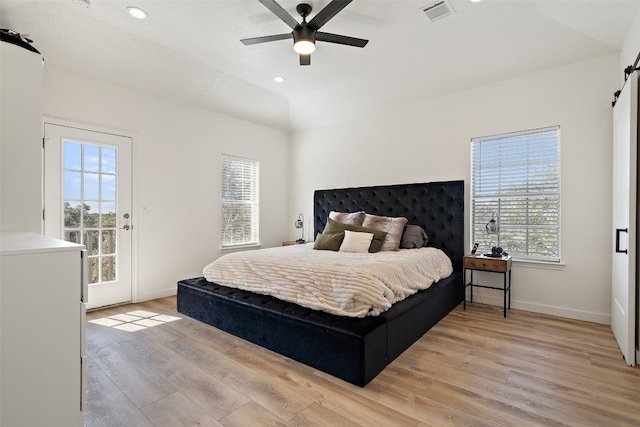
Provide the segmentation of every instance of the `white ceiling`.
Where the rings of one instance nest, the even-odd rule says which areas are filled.
[[[284,129],[303,129],[334,122],[381,108],[441,95],[619,51],[640,4],[640,0],[486,0],[476,3],[466,0],[451,0],[455,14],[431,23],[421,8],[436,0],[355,0],[324,26],[322,31],[369,39],[369,44],[363,49],[319,42],[308,67],[300,67],[290,39],[245,47],[239,39],[290,32],[289,28],[256,0],[92,0],[88,9],[71,0],[0,0],[0,26],[31,35],[35,46],[45,56],[45,62],[110,81]],[[145,21],[133,20],[124,10],[131,4],[141,7],[150,14]],[[297,19],[296,0],[279,0],[280,4]],[[309,20],[330,0],[306,0],[315,8]],[[280,75],[287,80],[279,85],[272,80]]]

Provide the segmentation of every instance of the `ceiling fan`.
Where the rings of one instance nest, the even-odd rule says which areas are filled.
[[[367,44],[368,40],[317,31],[353,0],[333,0],[307,23],[306,19],[312,11],[311,5],[304,3],[298,4],[296,9],[302,18],[301,24],[274,0],[258,0],[267,8],[290,27],[293,31],[289,33],[243,39],[240,41],[246,45],[250,45],[293,38],[294,42],[294,49],[299,55],[301,65],[310,65],[310,55],[315,49],[315,41],[321,41],[363,48]]]

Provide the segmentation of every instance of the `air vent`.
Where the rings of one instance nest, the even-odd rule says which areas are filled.
[[[455,13],[455,11],[452,6],[450,2],[446,0],[441,0],[432,4],[422,7],[421,9],[427,16],[432,22],[438,20]]]

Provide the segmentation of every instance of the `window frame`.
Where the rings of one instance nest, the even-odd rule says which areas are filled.
[[[221,160],[221,221],[220,228],[222,249],[256,246],[260,246],[259,183],[260,179],[259,160],[230,154],[222,153]],[[228,227],[229,223],[224,219],[228,216],[225,212],[225,208],[230,208],[243,214],[243,210],[248,207],[250,212],[250,222],[236,227],[232,226],[230,231]],[[228,175],[229,169],[228,163],[235,163],[239,168],[241,176],[234,177],[239,181],[236,185],[240,187],[235,190],[240,193],[234,198],[228,198],[231,189],[227,188],[230,179]],[[239,239],[229,238],[229,230],[232,235],[246,236]],[[250,182],[241,182],[244,180],[250,180]],[[247,233],[247,226],[250,231]]]
[[[491,215],[487,215],[487,207],[496,203],[500,232],[491,238],[491,243],[488,248],[481,246],[479,253],[490,251],[492,245],[501,246],[509,239],[500,235],[508,235],[508,229],[524,231],[524,239],[520,239],[524,247],[524,252],[515,248],[503,247],[516,261],[546,262],[560,264],[561,258],[561,127],[558,125],[541,128],[475,138],[471,138],[470,157],[471,187],[470,225],[472,245],[474,241],[486,243],[488,234],[484,230],[484,225],[491,219]],[[498,145],[503,144],[524,144],[527,148],[526,155],[533,154],[540,157],[516,159],[507,155],[518,152],[509,146],[504,151],[509,154],[492,154],[492,160],[501,159],[487,168],[486,177],[476,168],[483,160],[477,158],[482,142]],[[516,184],[522,192],[514,191],[511,185],[511,191],[505,190],[505,182],[509,182],[506,177],[509,167],[519,172],[526,168],[525,176],[529,178]],[[537,200],[539,205],[553,202],[553,209],[545,211],[544,219],[549,223],[543,223],[538,214],[537,221],[531,221],[531,202]],[[551,236],[555,243],[550,255],[534,251],[530,251],[536,240],[536,236],[542,236],[539,241]],[[505,221],[501,217],[501,206],[502,201],[509,201],[512,206],[522,203],[522,211],[517,207],[510,210],[512,216],[505,215]],[[542,163],[547,170],[540,182],[539,174],[534,178],[533,165],[539,168]],[[538,191],[531,190],[529,183],[542,183]],[[485,188],[477,189],[480,176],[484,179]],[[555,155],[553,163],[545,162],[546,156]],[[519,213],[521,218],[527,218],[522,222],[513,222],[512,218],[517,218]],[[497,187],[495,191],[487,191],[488,183]],[[553,230],[555,235],[545,234],[544,230]],[[544,137],[556,135],[548,141],[543,141]],[[512,238],[512,243],[519,238],[516,233]],[[544,142],[549,145],[533,146],[537,141],[539,145]],[[502,161],[503,155],[507,161]],[[526,165],[519,167],[515,164]]]

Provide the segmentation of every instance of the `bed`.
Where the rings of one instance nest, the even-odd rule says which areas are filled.
[[[356,385],[364,386],[463,300],[462,258],[464,251],[464,181],[441,182],[320,190],[314,192],[314,230],[316,235],[324,229],[330,211],[347,212],[363,211],[376,215],[408,218],[408,224],[418,225],[424,228],[429,236],[429,246],[438,247],[451,258],[453,271],[451,275],[399,302],[377,316],[344,317],[304,307],[269,296],[219,285],[200,277],[178,281],[177,306],[179,312]]]

